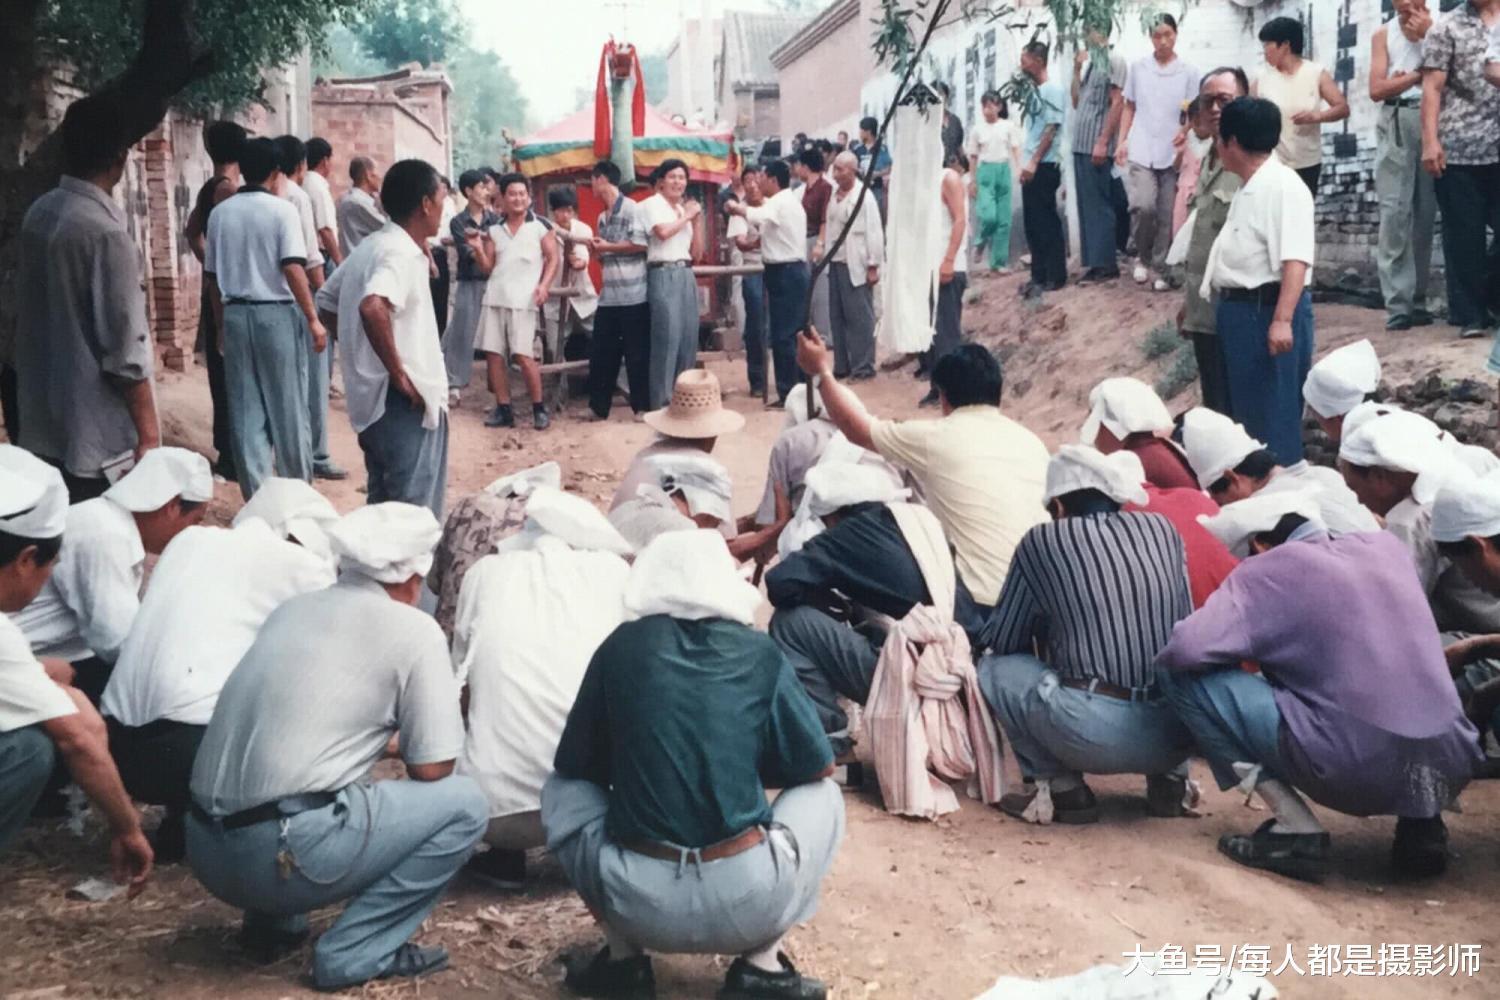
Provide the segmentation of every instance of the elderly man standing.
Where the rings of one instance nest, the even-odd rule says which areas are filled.
[[[1088,45],[1080,46],[1074,60],[1071,93],[1075,116],[1072,140],[1074,175],[1077,189],[1080,232],[1080,257],[1085,270],[1079,283],[1092,283],[1113,280],[1119,276],[1116,242],[1116,218],[1112,200],[1112,168],[1114,164],[1115,142],[1123,112],[1123,91],[1128,79],[1128,66],[1123,56],[1116,53],[1110,42],[1112,19],[1107,16],[1086,25]]]
[[[819,392],[830,419],[852,444],[869,449],[914,476],[955,550],[959,576],[980,606],[992,607],[1001,592],[1015,547],[1030,528],[1046,519],[1043,496],[1048,458],[1046,447],[1031,431],[999,412],[1003,378],[998,360],[982,345],[965,344],[937,361],[933,374],[944,416],[936,420],[895,421],[871,417],[852,390],[833,378],[829,353],[818,337],[804,334],[798,340],[798,361],[805,373],[818,377]]]
[[[0,855],[9,847],[53,778],[55,761],[60,760],[109,825],[111,859],[115,881],[129,884],[132,896],[142,888],[152,868],[153,852],[141,830],[139,817],[111,760],[104,724],[82,693],[66,684],[66,668],[40,662],[31,652],[23,635],[8,618],[0,618],[0,756]],[[68,511],[67,492],[59,472],[19,447],[0,444],[0,613],[14,613],[30,603],[47,581],[57,558]]]
[[[1240,864],[1318,882],[1327,874],[1331,840],[1297,790],[1329,808],[1355,816],[1397,815],[1392,862],[1401,875],[1435,875],[1447,868],[1446,831],[1441,815],[1468,783],[1481,757],[1474,727],[1464,719],[1444,661],[1435,625],[1400,541],[1383,531],[1330,538],[1316,517],[1316,501],[1296,493],[1272,493],[1231,504],[1207,524],[1233,551],[1253,553],[1199,611],[1178,624],[1158,659],[1158,682],[1208,760],[1220,788],[1252,788],[1274,814],[1251,834],[1221,836],[1219,850]],[[1259,664],[1259,675],[1240,669],[1246,659]]]
[[[107,98],[89,97],[70,104],[61,127],[65,173],[57,186],[27,209],[21,228],[16,281],[17,330],[14,363],[18,392],[18,427],[9,428],[13,440],[62,470],[73,502],[99,497],[110,485],[105,472],[159,444],[160,436],[152,380],[154,356],[142,287],[140,259],[123,211],[110,196],[123,175],[131,143],[122,133],[121,113]]]
[[[36,598],[11,616],[37,655],[63,660],[73,665],[74,685],[97,705],[138,614],[146,554],[159,555],[180,532],[202,521],[214,489],[208,460],[184,449],[167,447],[150,450],[142,461],[102,496],[73,506],[68,510],[66,538],[52,576]]]
[[[497,553],[480,559],[464,578],[453,642],[453,665],[460,683],[468,686],[468,737],[456,770],[473,777],[487,793],[491,816],[485,838],[491,849],[475,857],[468,870],[500,888],[516,889],[524,886],[526,850],[546,843],[540,819],[541,792],[586,668],[601,643],[622,623],[631,547],[590,502],[548,485],[536,489],[526,501],[526,522],[520,534],[502,543]]]
[[[387,221],[381,203],[377,201],[382,185],[382,178],[376,171],[374,163],[369,157],[359,156],[350,160],[349,171],[351,187],[339,201],[335,212],[342,256],[347,257],[368,236],[379,230]]]
[[[246,911],[241,941],[255,958],[269,961],[307,937],[306,913],[348,899],[347,907],[314,948],[313,979],[320,990],[340,989],[380,978],[421,976],[447,967],[447,951],[409,942],[482,835],[489,812],[484,796],[472,779],[452,774],[464,737],[459,698],[442,631],[415,606],[441,530],[430,511],[405,503],[382,503],[359,508],[328,530],[344,572],[332,587],[294,597],[271,614],[222,691],[193,766],[187,848],[194,874],[213,895]],[[395,737],[409,780],[369,781],[367,775]]]
[[[884,260],[884,234],[873,194],[858,185],[858,160],[852,152],[839,152],[832,165],[834,188],[822,229],[813,250],[813,260],[820,260],[848,226],[848,236],[833,254],[828,270],[830,332],[835,352],[835,374],[854,382],[875,377],[875,316],[873,294]]]
[[[391,167],[382,188],[382,199],[393,219],[346,259],[318,294],[318,308],[338,330],[347,409],[366,461],[371,505],[394,500],[426,506],[440,518],[446,493],[448,432],[448,381],[432,302],[425,241],[439,233],[446,188],[436,170],[422,160],[404,160]]]
[[[629,620],[606,638],[587,668],[558,746],[554,773],[542,790],[542,819],[548,847],[604,931],[605,945],[590,962],[569,968],[565,982],[583,996],[653,996],[654,976],[647,952],[737,954],[727,973],[722,996],[820,999],[827,994],[822,983],[799,974],[780,945],[790,928],[811,918],[845,828],[841,793],[830,780],[833,757],[812,704],[774,641],[752,629],[760,594],[740,578],[721,538],[709,531],[680,531],[656,537],[635,562],[624,600]],[[766,785],[784,790],[768,805]]]
[[[1165,516],[1121,511],[1125,502],[1143,506],[1147,498],[1135,476],[1138,466],[1128,454],[1109,457],[1083,445],[1065,445],[1048,465],[1046,496],[1054,521],[1031,529],[1018,545],[1004,589],[977,647],[989,651],[979,666],[980,685],[1033,789],[1004,795],[999,809],[1026,822],[1092,823],[1098,819],[1098,805],[1082,774],[1146,774],[1148,807],[1153,816],[1174,817],[1183,814],[1190,738],[1154,683],[1153,663],[1175,624],[1192,612],[1182,539]],[[1044,638],[1047,660],[1039,659],[1033,652]]]

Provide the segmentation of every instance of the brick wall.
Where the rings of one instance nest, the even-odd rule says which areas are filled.
[[[320,82],[314,87],[311,100],[312,133],[328,140],[333,148],[329,184],[336,199],[349,189],[348,164],[356,156],[368,156],[382,172],[397,160],[414,157],[426,160],[446,174],[451,168],[451,142],[446,84],[433,81],[412,81],[363,80],[356,82]]]
[[[856,136],[860,110],[861,85],[875,70],[874,58],[868,42],[868,22],[861,20],[856,4],[852,15],[817,39],[814,47],[794,57],[778,68],[779,91],[788,98],[781,106],[779,136],[790,137],[801,131],[810,136],[833,137],[840,129]],[[777,58],[798,40],[795,36],[779,52]],[[821,32],[816,21],[808,29]]]

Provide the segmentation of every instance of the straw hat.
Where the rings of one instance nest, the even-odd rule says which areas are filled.
[[[683,439],[713,438],[742,429],[745,421],[741,414],[723,408],[719,381],[710,371],[691,368],[679,375],[675,383],[670,403],[667,408],[647,413],[643,419],[646,424],[666,436]]]

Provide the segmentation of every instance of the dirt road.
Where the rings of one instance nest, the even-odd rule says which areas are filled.
[[[1463,797],[1464,814],[1449,817],[1454,861],[1446,877],[1416,886],[1393,882],[1385,863],[1393,821],[1322,815],[1334,836],[1335,876],[1318,888],[1238,869],[1213,849],[1220,833],[1250,829],[1266,817],[1234,795],[1209,792],[1201,819],[1157,820],[1145,816],[1142,780],[1092,779],[1106,812],[1102,823],[1086,828],[1027,827],[971,802],[953,816],[929,824],[885,815],[872,791],[847,794],[849,830],[817,917],[789,939],[799,965],[827,979],[837,997],[965,998],[983,991],[998,975],[1061,976],[1141,950],[1180,946],[1191,965],[1197,948],[1264,946],[1275,969],[1291,946],[1297,965],[1309,972],[1312,946],[1366,947],[1377,957],[1382,945],[1480,945],[1479,975],[1435,978],[1298,975],[1290,969],[1273,978],[1285,996],[1326,998],[1493,997],[1500,993],[1500,933],[1495,918],[1500,889],[1500,782],[1476,783]],[[0,963],[0,996],[35,1000],[70,997],[275,998],[306,995],[305,953],[266,970],[249,967],[231,941],[238,915],[205,894],[182,865],[163,869],[148,892],[135,901],[94,904],[64,900],[66,888],[103,868],[103,841],[97,827],[82,841],[53,826],[35,826],[0,866],[0,925],[8,929]],[[1144,360],[1140,340],[1176,307],[1166,297],[1126,290],[1079,290],[1038,311],[1014,298],[1015,279],[978,278],[966,325],[1007,353],[1007,410],[1055,445],[1074,436],[1090,384],[1109,374],[1156,375],[1165,363]],[[371,997],[556,997],[559,950],[597,940],[587,918],[551,862],[541,860],[535,886],[523,897],[504,897],[461,879],[423,935],[453,950],[454,969],[420,985],[374,985],[362,992]],[[604,498],[649,431],[623,415],[603,424],[586,423],[578,405],[546,434],[484,430],[476,392],[454,416],[450,482],[453,493],[477,489],[504,472],[551,457],[563,463],[565,483],[593,499]],[[1444,327],[1387,337],[1379,313],[1345,307],[1318,308],[1320,348],[1369,334],[1396,375],[1439,365],[1453,376],[1479,376],[1488,344],[1458,343]],[[715,366],[749,424],[715,452],[735,476],[737,513],[751,510],[762,486],[766,453],[782,420],[745,397],[743,372],[727,364]],[[160,388],[170,441],[208,450],[208,413],[201,373],[165,377]],[[726,962],[679,956],[656,962],[662,996],[712,997]],[[873,412],[913,417],[922,388],[905,372],[860,387]],[[333,420],[335,457],[358,470],[359,452],[340,410]],[[326,491],[341,510],[363,502],[353,479]],[[238,494],[221,485],[212,516],[223,522],[238,505]],[[1175,410],[1190,405],[1190,391],[1170,401]]]

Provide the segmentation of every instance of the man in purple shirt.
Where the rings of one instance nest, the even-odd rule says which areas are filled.
[[[1219,850],[1241,864],[1311,881],[1322,881],[1328,870],[1329,837],[1298,792],[1347,815],[1397,815],[1392,861],[1398,874],[1432,876],[1446,869],[1446,829],[1439,813],[1458,796],[1482,760],[1475,728],[1463,717],[1431,611],[1403,543],[1385,531],[1330,538],[1316,519],[1316,500],[1305,493],[1273,493],[1239,501],[1203,523],[1233,550],[1248,548],[1253,557],[1242,562],[1200,610],[1179,623],[1157,661],[1160,684],[1206,756],[1221,788],[1254,789],[1275,814],[1250,835],[1224,835]],[[1260,676],[1239,669],[1246,660],[1260,664]]]

